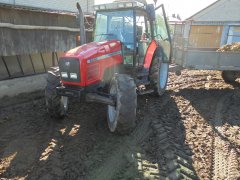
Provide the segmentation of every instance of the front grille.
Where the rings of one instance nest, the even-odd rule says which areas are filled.
[[[78,58],[70,58],[62,57],[64,58],[60,58],[59,63],[59,67],[61,78],[63,81],[72,82],[80,82],[81,77],[80,76],[80,62]]]

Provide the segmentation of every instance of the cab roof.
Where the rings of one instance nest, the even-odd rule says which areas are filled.
[[[122,9],[129,8],[127,9],[132,8],[139,8],[146,9],[146,4],[136,1],[116,1],[116,2],[105,4],[95,5],[94,8],[95,11],[103,10]]]

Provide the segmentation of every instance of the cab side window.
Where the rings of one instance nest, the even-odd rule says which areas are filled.
[[[136,44],[137,50],[137,61],[138,65],[143,65],[146,52],[149,45],[151,41],[151,34],[150,23],[147,16],[144,12],[137,12],[136,17],[136,34],[137,46]]]

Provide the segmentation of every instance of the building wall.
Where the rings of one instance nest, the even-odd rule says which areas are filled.
[[[189,37],[189,41],[188,46],[192,48],[218,48],[221,46],[221,42],[222,36],[223,26],[204,26],[192,25],[191,28]]]
[[[83,12],[88,13],[92,13],[93,11],[93,6],[95,2],[95,0],[37,0],[39,1],[33,0],[0,0],[0,3],[4,3],[9,4],[23,6],[31,7],[48,9],[64,11],[65,11],[77,12],[76,3],[79,2],[83,10]]]
[[[240,0],[219,0],[197,13],[192,16],[185,21],[184,38],[188,38],[188,46],[196,48],[218,48],[226,44],[230,44],[234,42],[240,41],[240,13],[239,9],[240,5]]]
[[[8,7],[0,7],[0,43],[0,56],[6,56],[28,54],[44,52],[53,52],[64,51],[72,48],[76,46],[76,37],[79,33],[79,32],[75,15],[69,14],[52,13],[39,11],[31,11],[23,9],[14,8]],[[70,28],[72,31],[53,29],[57,27],[61,27]],[[12,25],[13,26],[4,26],[4,23]],[[27,29],[30,27],[35,27],[31,29]],[[51,30],[47,28],[54,28]],[[19,28],[24,26],[24,28]]]

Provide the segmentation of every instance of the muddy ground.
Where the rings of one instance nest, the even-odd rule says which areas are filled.
[[[91,179],[96,180],[121,179],[240,179],[240,96],[239,83],[227,84],[221,79],[220,72],[212,71],[183,71],[181,76],[170,75],[167,93],[162,97],[156,97],[149,95],[138,97],[137,127],[130,136],[119,136],[109,132],[106,121],[106,107],[100,104],[87,104],[71,101],[70,112],[67,118],[60,122],[51,120],[45,110],[43,92],[22,95],[14,98],[4,98],[0,100],[0,179],[7,179]]]

